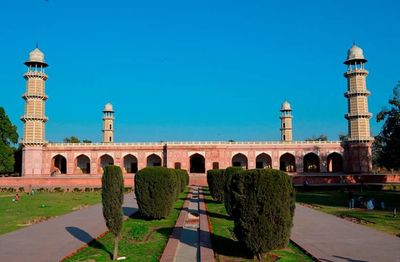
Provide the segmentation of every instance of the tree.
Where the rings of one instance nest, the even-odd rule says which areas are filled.
[[[207,182],[209,187],[210,193],[213,199],[218,202],[223,202],[224,200],[224,196],[225,176],[225,170],[223,169],[213,169],[207,171]]]
[[[147,167],[137,172],[134,179],[135,193],[139,211],[144,217],[151,219],[161,219],[166,217],[171,213],[177,194],[177,189],[178,183],[176,175],[170,169],[163,167]]]
[[[9,173],[14,172],[14,167],[15,161],[14,154],[15,150],[14,146],[18,141],[18,135],[16,126],[12,124],[3,107],[0,107],[0,173]]]
[[[378,136],[375,137],[375,142],[373,146],[376,156],[375,161],[380,165],[388,169],[400,169],[400,82],[399,80],[393,91],[393,97],[389,101],[390,108],[384,108],[377,114],[376,118],[378,122],[384,121],[381,131]]]
[[[72,136],[71,137],[67,137],[63,139],[64,143],[82,143],[80,142],[85,143],[92,143],[92,141],[91,140],[87,140],[85,139],[81,141],[78,137]]]
[[[232,215],[234,222],[234,231],[235,235],[241,244],[255,255],[260,262],[264,255],[274,249],[282,248],[286,247],[289,241],[290,233],[293,223],[293,219],[295,204],[294,189],[290,177],[282,171],[270,169],[254,169],[252,170],[247,170],[241,173],[234,173],[231,178],[230,182]]]
[[[343,142],[347,140],[348,139],[348,135],[346,134],[339,134],[338,136],[340,141]]]
[[[122,173],[121,168],[117,166],[110,165],[105,167],[104,173],[102,177],[102,197],[103,215],[107,226],[110,231],[114,236],[114,247],[113,260],[116,260],[118,256],[118,244],[119,242],[123,219],[122,207],[123,201],[124,185]]]
[[[80,139],[74,136],[70,136],[72,137],[68,137],[64,138],[64,143],[80,143]]]
[[[321,134],[322,135],[317,136],[319,137],[313,136],[309,138],[305,139],[305,141],[327,141],[328,139],[327,135]]]

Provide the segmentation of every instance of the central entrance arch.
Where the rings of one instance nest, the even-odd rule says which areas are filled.
[[[190,173],[205,173],[205,158],[201,155],[197,153],[195,154],[193,154],[190,158]]]

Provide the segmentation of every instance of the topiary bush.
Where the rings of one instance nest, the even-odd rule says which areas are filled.
[[[230,167],[226,169],[225,170],[224,178],[225,176],[224,190],[224,205],[227,212],[229,216],[232,216],[232,210],[231,205],[232,207],[231,198],[231,191],[230,187],[231,179],[233,174],[239,174],[245,171],[244,170],[244,169],[240,167]]]
[[[256,169],[232,174],[230,185],[231,189],[232,216],[234,220],[234,232],[239,241],[260,260],[268,252],[275,249],[287,247],[293,222],[293,218],[295,206],[294,189],[289,176],[285,173],[281,171],[269,169]]]
[[[188,187],[189,181],[189,176],[187,170],[181,169],[176,169],[176,172],[178,172],[181,182],[181,186],[182,186],[181,191],[182,193],[185,189],[187,185]]]
[[[102,177],[102,197],[103,215],[107,226],[110,231],[114,237],[114,248],[113,259],[116,260],[118,256],[118,245],[120,237],[120,233],[122,228],[123,216],[122,209],[124,189],[124,184],[122,172],[121,168],[117,166],[110,165],[105,167],[103,176]]]
[[[176,197],[177,179],[175,174],[170,169],[162,167],[147,167],[137,172],[135,176],[135,193],[140,213],[144,216],[150,219],[162,219],[169,215],[173,207]]]
[[[181,188],[182,190],[183,186],[181,182],[180,175],[177,171],[176,169],[169,168],[169,170],[173,175],[174,176],[176,181],[175,196],[175,200],[177,200],[179,196],[180,192],[181,194]]]
[[[224,201],[224,192],[225,178],[225,174],[223,169],[213,169],[207,171],[207,181],[211,196],[215,201],[222,202]]]

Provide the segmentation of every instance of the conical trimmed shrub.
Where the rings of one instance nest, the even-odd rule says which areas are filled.
[[[293,218],[295,205],[294,190],[290,177],[285,173],[281,171],[269,169],[257,169],[246,171],[242,173],[233,173],[230,184],[231,190],[232,216],[234,220],[234,231],[236,236],[240,242],[260,260],[265,254],[272,250],[286,247],[288,243],[293,222]]]
[[[138,172],[135,176],[135,193],[140,212],[144,216],[151,219],[159,219],[167,217],[172,210],[176,198],[178,183],[177,175],[168,168],[160,167],[146,167]]]

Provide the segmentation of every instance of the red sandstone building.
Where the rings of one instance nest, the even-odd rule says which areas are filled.
[[[204,179],[206,170],[234,166],[240,166],[244,168],[269,168],[280,169],[291,174],[318,173],[329,175],[329,173],[369,173],[371,169],[371,137],[369,120],[372,116],[368,111],[368,102],[367,98],[370,94],[366,86],[366,78],[368,71],[363,67],[367,61],[364,57],[362,49],[354,44],[348,51],[346,62],[347,69],[344,75],[347,79],[347,91],[345,95],[348,101],[348,112],[345,117],[348,122],[348,136],[346,141],[292,141],[292,110],[289,102],[283,102],[281,110],[281,141],[241,142],[220,142],[216,141],[208,142],[199,141],[189,142],[137,143],[114,143],[114,111],[111,104],[107,104],[103,111],[103,143],[47,143],[45,137],[45,124],[47,120],[45,113],[45,103],[47,99],[45,91],[45,84],[47,77],[45,70],[47,66],[44,59],[44,55],[37,47],[29,55],[29,60],[24,64],[29,68],[24,76],[26,80],[26,92],[23,96],[26,102],[24,115],[21,119],[24,123],[23,152],[23,165],[22,176],[32,182],[38,181],[42,178],[58,178],[66,182],[75,180],[84,181],[85,186],[91,183],[98,184],[98,179],[90,180],[101,176],[103,168],[107,165],[113,164],[121,166],[126,179],[132,180],[134,172],[148,166],[162,166],[186,169],[190,172],[192,179],[198,178]]]

